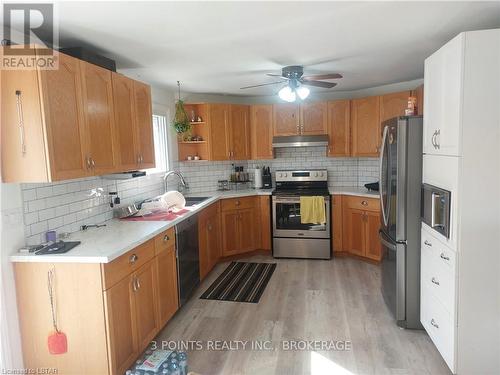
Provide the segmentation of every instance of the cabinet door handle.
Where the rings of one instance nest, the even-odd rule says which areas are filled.
[[[92,169],[93,167],[94,169],[96,164],[94,160],[94,159],[90,157],[90,161]]]
[[[91,168],[91,166],[90,157],[86,156],[85,158],[87,169],[90,170]]]
[[[434,148],[436,149],[435,136],[436,138],[437,131],[434,131],[433,136],[432,134],[431,142]]]
[[[140,154],[138,154],[137,157],[137,164],[140,164],[141,163]]]
[[[166,234],[163,238],[163,241],[166,242],[170,240],[169,236],[167,235]]]
[[[446,254],[442,253],[440,255],[441,260],[442,259],[448,261],[450,260],[450,258],[444,255]]]
[[[440,282],[434,277],[432,277],[431,280],[432,284],[433,282],[434,284],[439,286],[440,284]]]
[[[436,131],[436,135],[435,139],[436,147],[439,151],[440,147],[440,129],[437,129]]]
[[[131,264],[135,264],[138,259],[138,256],[136,254],[132,254],[129,258],[129,263]]]
[[[436,323],[434,319],[431,319],[430,324],[436,328],[440,329],[439,328],[439,325]]]
[[[136,292],[137,292],[138,289],[137,284],[137,277],[135,276],[134,275],[132,283],[133,291]]]
[[[22,104],[22,93],[20,90],[16,90],[15,94],[16,96],[16,103],[18,118],[18,124],[20,140],[21,147],[21,151],[23,155],[26,154],[25,132],[24,125],[23,111]]]
[[[136,277],[137,289],[138,290],[141,288],[140,279],[139,277]]]
[[[428,242],[430,241],[425,240],[424,243],[426,246],[432,247],[432,243]]]

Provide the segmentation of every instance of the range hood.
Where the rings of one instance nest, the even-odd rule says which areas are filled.
[[[272,144],[273,148],[296,147],[309,147],[324,146],[328,146],[329,139],[328,135],[299,135],[297,136],[277,136],[273,137]]]

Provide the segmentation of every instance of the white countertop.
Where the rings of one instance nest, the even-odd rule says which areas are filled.
[[[17,253],[9,257],[12,262],[87,263],[108,263],[137,246],[154,237],[163,231],[174,226],[180,222],[220,199],[260,195],[271,195],[273,189],[244,189],[246,190],[217,191],[187,194],[186,196],[201,197],[211,197],[200,204],[187,208],[191,211],[171,221],[130,221],[115,219],[107,221],[105,227],[95,228],[90,228],[85,231],[76,232],[71,234],[67,241],[81,241],[81,244],[64,254],[44,255],[36,255],[28,253]],[[369,191],[365,188],[344,187],[346,188],[329,188],[331,194],[353,195],[374,198],[378,198],[378,192]]]
[[[330,187],[329,190],[330,194],[335,195],[347,195],[360,196],[370,198],[379,198],[379,192],[366,189],[365,187]]]
[[[58,262],[71,263],[108,263],[130,250],[180,222],[220,199],[259,195],[271,195],[272,189],[247,189],[232,191],[217,191],[187,194],[186,196],[203,197],[211,197],[197,206],[187,207],[190,211],[171,221],[130,221],[115,219],[105,222],[106,226],[98,228],[90,228],[86,230],[73,233],[65,241],[82,241],[79,245],[64,254],[44,255],[36,255],[28,253],[16,253],[10,256],[11,262],[45,262],[54,263]]]

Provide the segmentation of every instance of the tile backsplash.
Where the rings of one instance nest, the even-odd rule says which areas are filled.
[[[95,177],[51,183],[29,184],[21,184],[24,212],[25,235],[27,244],[37,244],[44,241],[45,231],[55,230],[59,233],[64,232],[73,232],[79,230],[81,225],[102,223],[112,218],[113,214],[108,193],[117,190],[122,205],[135,202],[161,194],[164,190],[163,174],[152,174],[147,176],[128,180],[109,180],[99,177]],[[373,158],[333,158],[325,157],[325,147],[309,147],[307,148],[289,148],[277,149],[275,159],[254,161],[220,161],[195,163],[183,162],[174,162],[172,167],[184,175],[189,185],[189,193],[199,193],[216,190],[218,180],[229,178],[233,164],[244,166],[249,172],[257,166],[269,166],[273,172],[278,169],[324,168],[328,170],[330,187],[347,186],[351,187],[362,186],[366,183],[378,181],[378,160]],[[168,190],[178,189],[178,179],[173,175],[169,180]]]
[[[99,177],[95,177],[51,183],[21,184],[24,213],[25,236],[27,244],[34,245],[44,241],[45,232],[49,230],[55,230],[59,233],[64,232],[74,232],[80,229],[80,225],[101,223],[113,218],[113,210],[110,206],[110,199],[109,192],[117,191],[122,205],[135,202],[161,194],[164,190],[163,175],[153,174],[129,180],[109,180]]]
[[[180,171],[184,176],[189,185],[189,192],[196,193],[217,189],[217,179],[228,179],[232,169],[232,164],[244,166],[247,171],[259,166],[269,166],[273,172],[279,169],[300,169],[305,168],[328,169],[329,187],[353,187],[362,186],[367,183],[378,181],[378,158],[333,158],[325,156],[326,151],[324,147],[305,147],[303,148],[287,148],[277,149],[275,153],[275,159],[265,160],[206,162],[195,163],[191,162],[174,162],[173,168]]]

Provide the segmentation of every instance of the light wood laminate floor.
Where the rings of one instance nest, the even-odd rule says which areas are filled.
[[[173,341],[184,340],[202,341],[205,349],[211,340],[245,340],[272,341],[277,350],[272,351],[232,350],[219,351],[195,350],[189,352],[189,370],[204,374],[431,374],[451,374],[425,331],[404,330],[397,327],[384,303],[380,290],[380,270],[379,266],[348,258],[338,258],[330,261],[306,260],[277,260],[270,256],[258,255],[243,260],[263,262],[277,262],[277,267],[261,299],[258,304],[203,300],[198,298],[225,268],[228,263],[219,264],[202,283],[188,303],[182,307],[156,339]],[[283,351],[282,340],[350,340],[353,348],[347,351]]]

